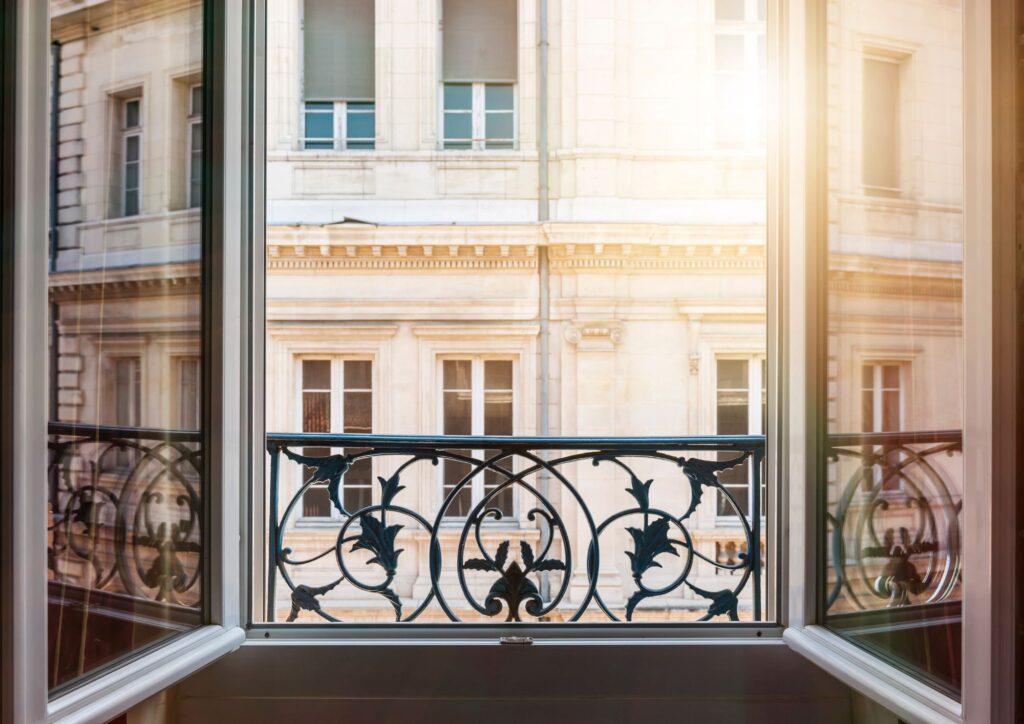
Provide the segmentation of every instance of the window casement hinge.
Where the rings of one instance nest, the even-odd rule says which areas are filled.
[[[532,645],[533,641],[534,641],[532,637],[524,636],[503,636],[499,638],[500,645],[527,646]]]

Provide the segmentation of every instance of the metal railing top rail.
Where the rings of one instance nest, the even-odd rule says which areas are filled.
[[[831,434],[827,435],[827,443],[830,448],[866,445],[902,445],[948,443],[958,443],[962,441],[962,430],[933,430],[931,431],[915,431],[848,433]]]
[[[188,430],[107,425],[84,423],[74,423],[56,422],[50,421],[48,425],[48,434],[107,441],[117,438],[140,440],[157,440],[175,442],[201,442],[202,432],[198,430]]]
[[[585,437],[488,436],[444,435],[435,436],[334,433],[282,433],[272,432],[266,434],[268,448],[286,446],[332,447],[364,447],[371,446],[381,449],[401,450],[422,449],[473,449],[528,448],[535,450],[579,450],[590,449],[613,450],[695,450],[748,452],[763,449],[767,439],[762,435],[702,436],[674,437],[669,436],[651,437]]]

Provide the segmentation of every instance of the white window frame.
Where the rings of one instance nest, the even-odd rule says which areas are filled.
[[[142,215],[143,211],[143,152],[144,104],[141,96],[134,96],[119,100],[119,109],[121,144],[121,216],[126,217],[132,217]],[[138,166],[138,185],[133,189],[137,196],[135,213],[129,214],[128,209],[128,195],[129,191],[127,170],[130,163],[134,163]],[[130,127],[127,124],[128,104],[138,103],[138,125]],[[130,139],[136,139],[138,150],[138,160],[132,162],[128,160],[127,150]]]
[[[217,107],[224,109],[219,142],[210,151],[216,186],[204,245],[218,252],[207,256],[212,293],[203,300],[209,324],[203,331],[212,341],[203,365],[210,383],[204,412],[208,433],[203,456],[208,470],[204,625],[138,651],[119,664],[103,669],[51,698],[48,689],[46,601],[47,532],[39,517],[47,504],[47,487],[27,482],[46,479],[47,417],[47,366],[38,362],[47,359],[47,245],[38,242],[47,232],[48,155],[50,38],[49,3],[15,0],[5,20],[5,49],[16,62],[3,94],[16,93],[16,103],[4,104],[5,122],[12,121],[14,159],[3,159],[12,171],[4,176],[12,193],[13,229],[2,241],[11,252],[11,271],[18,284],[3,301],[12,333],[3,347],[4,365],[13,364],[18,382],[3,399],[4,479],[26,481],[11,492],[3,485],[0,515],[6,535],[2,561],[4,586],[2,720],[24,722],[105,722],[205,667],[243,644],[247,603],[241,588],[247,579],[246,546],[249,510],[242,496],[255,446],[248,397],[252,375],[247,356],[252,328],[238,320],[249,319],[250,280],[247,270],[251,254],[262,264],[263,226],[253,224],[248,164],[262,165],[262,127],[257,127],[254,143],[224,142],[252,137],[248,99],[253,96],[253,117],[262,118],[262,80],[247,58],[265,56],[248,42],[262,43],[263,0],[257,0],[251,15],[249,3],[208,3],[203,18],[215,20],[204,34],[212,42],[206,53],[206,69],[218,90]]]
[[[200,180],[199,198],[194,198],[192,192],[192,176],[194,169],[194,161],[195,149],[193,145],[195,127],[199,125],[201,134],[203,116],[201,112],[197,112],[194,106],[194,90],[199,89],[202,93],[202,83],[196,83],[188,86],[187,144],[188,148],[185,183],[186,184],[185,195],[187,208],[198,208],[202,201],[202,189]],[[198,151],[202,155],[202,147]]]
[[[748,435],[761,435],[767,433],[762,428],[761,410],[765,401],[763,395],[766,390],[766,385],[762,375],[762,369],[767,357],[762,351],[747,354],[733,353],[718,353],[713,356],[714,368],[712,372],[712,387],[714,398],[715,434],[717,434],[717,417],[719,385],[717,368],[719,360],[734,360],[747,362],[747,388],[748,400],[747,409]],[[760,506],[762,527],[762,532],[766,533],[768,486],[767,475],[762,473],[761,484],[765,504]],[[727,527],[740,525],[738,516],[720,514],[716,503],[715,520],[717,526]],[[754,462],[752,457],[748,463],[748,504],[745,514],[749,520],[753,513],[753,500],[749,499],[749,486],[754,474]]]
[[[443,81],[439,84],[438,99],[439,116],[438,127],[439,149],[447,152],[474,151],[503,152],[516,150],[519,146],[518,137],[518,83],[510,81],[500,82]],[[448,112],[472,115],[471,139],[449,139],[445,135],[445,116]],[[471,85],[471,109],[447,111],[444,104],[444,91],[446,85]],[[511,114],[513,134],[512,139],[487,139],[486,134],[486,120],[488,114]],[[486,86],[510,86],[512,91],[513,105],[511,110],[487,111],[486,106]],[[488,140],[499,142],[511,142],[511,148],[487,148]],[[446,148],[448,141],[464,142],[470,141],[470,148]]]
[[[717,20],[715,2],[711,0],[711,10],[714,27],[711,62],[713,69],[715,102],[712,106],[713,111],[710,115],[714,124],[715,143],[721,148],[744,148],[763,147],[766,142],[766,131],[768,99],[764,99],[764,114],[748,113],[741,138],[725,138],[719,133],[717,96],[722,87],[718,80],[721,75],[738,75],[742,78],[745,97],[754,98],[760,89],[768,85],[762,77],[767,75],[767,67],[761,67],[759,56],[759,41],[765,43],[766,57],[768,40],[767,21],[759,19],[759,0],[744,0],[744,20]],[[717,69],[717,39],[723,36],[742,37],[744,52],[743,68],[738,71],[721,71]]]
[[[965,2],[965,70],[966,152],[965,313],[966,383],[973,401],[966,407],[964,465],[971,473],[964,510],[965,536],[965,570],[989,572],[985,585],[965,587],[963,703],[959,704],[816,625],[816,491],[821,479],[814,412],[819,406],[823,340],[817,332],[820,248],[823,199],[816,193],[823,129],[815,123],[824,22],[822,0],[783,0],[785,25],[771,43],[769,59],[781,58],[780,79],[787,91],[778,141],[780,184],[770,190],[769,244],[785,250],[776,284],[784,339],[769,333],[769,348],[778,350],[782,394],[778,410],[770,404],[768,429],[780,431],[787,487],[781,525],[787,530],[782,617],[787,644],[857,690],[910,721],[1005,721],[1012,710],[1016,682],[1010,637],[1014,608],[1013,507],[1016,481],[1015,361],[1004,350],[1015,348],[1017,316],[996,311],[994,300],[1012,298],[1016,281],[1014,238],[1014,128],[992,88],[1012,93],[1016,38],[1010,1]],[[262,344],[262,308],[257,302],[251,327],[246,299],[262,299],[262,279],[246,277],[249,252],[256,270],[264,261],[260,201],[249,205],[246,149],[254,149],[256,168],[262,167],[262,126],[258,124],[253,144],[230,143],[210,149],[215,175],[214,235],[224,258],[212,269],[218,295],[211,301],[219,342],[212,357],[212,457],[209,625],[159,646],[49,702],[46,689],[45,614],[45,528],[35,523],[46,504],[45,487],[31,483],[45,478],[45,427],[46,370],[37,360],[45,359],[46,247],[38,242],[46,233],[47,157],[47,125],[49,30],[46,3],[16,0],[17,105],[14,109],[16,156],[11,177],[15,204],[12,277],[19,280],[8,297],[13,331],[3,352],[20,378],[4,400],[5,480],[21,481],[3,491],[4,567],[4,718],[13,721],[105,721],[207,665],[242,644],[249,580],[245,546],[249,514],[259,519],[259,500],[252,511],[242,503],[243,470],[262,470],[261,421],[251,415],[242,391],[264,384],[259,354],[250,368],[243,350]],[[256,32],[246,33],[245,3],[218,3],[222,24],[211,32],[225,65],[218,72],[218,104],[226,110],[221,131],[225,139],[247,138],[250,128],[243,112],[250,89],[255,91],[256,118],[262,118],[261,75],[247,76],[248,38],[262,42],[263,5],[257,0]],[[740,631],[701,644],[736,646]],[[270,635],[254,626],[251,646]]]
[[[505,354],[455,354],[438,355],[436,367],[437,426],[438,434],[444,434],[444,363],[448,361],[471,361],[471,435],[480,436],[484,434],[484,363],[490,361],[506,361],[512,363],[512,424],[513,434],[519,434],[517,407],[520,392],[519,377],[519,361],[516,356]],[[497,525],[518,525],[519,499],[516,485],[512,485],[512,510],[499,521],[488,520],[484,523],[489,527]],[[484,498],[484,474],[480,473],[471,480],[471,510]],[[438,506],[444,500],[447,493],[444,488],[443,468],[439,465],[437,475]],[[456,523],[460,526],[467,516],[446,514],[442,524]],[[483,459],[486,451],[482,449],[472,449],[469,454],[476,459]]]
[[[317,152],[329,151],[371,152],[376,150],[377,106],[375,100],[343,101],[303,101],[301,110],[302,122],[302,133],[300,141],[303,150]],[[331,111],[333,135],[332,139],[307,137],[305,134],[306,114],[313,113],[327,115],[329,111],[323,110],[317,110],[311,111],[306,108],[309,103],[333,103]],[[373,111],[360,109],[351,111],[353,113],[374,115],[374,136],[366,138],[349,138],[348,133],[348,116],[350,103],[355,104],[368,104],[373,106]],[[307,142],[332,143],[332,149],[308,148]],[[372,142],[375,148],[349,148],[350,143]]]
[[[1013,348],[1019,316],[996,308],[995,301],[1015,298],[1015,203],[1004,194],[1014,183],[1015,127],[998,95],[1014,93],[1015,27],[1011,1],[964,2],[965,186],[964,304],[965,388],[972,396],[964,411],[963,464],[970,481],[964,500],[964,572],[981,571],[987,585],[963,588],[963,678],[960,702],[822,627],[818,603],[822,584],[818,562],[819,495],[827,464],[822,454],[827,388],[827,332],[819,326],[827,285],[823,245],[812,240],[828,238],[825,196],[827,129],[822,122],[827,4],[821,0],[788,3],[785,25],[771,42],[768,59],[781,58],[780,81],[789,89],[780,111],[780,141],[785,160],[779,184],[790,190],[782,205],[781,245],[786,250],[777,286],[783,292],[784,327],[789,330],[780,352],[780,366],[785,370],[779,422],[786,454],[788,548],[782,557],[788,577],[784,598],[785,643],[858,692],[879,703],[901,719],[916,722],[990,722],[1011,720],[1016,692],[1013,652],[1008,633],[1014,629],[1015,573],[1011,550],[1015,532],[1007,501],[1014,499],[1017,421],[1013,397],[1016,369],[1007,350]]]
[[[861,394],[870,390],[872,394],[873,404],[873,418],[871,422],[871,430],[866,430],[862,414],[860,429],[865,432],[897,432],[905,430],[907,406],[907,385],[909,373],[909,366],[905,361],[875,360],[863,360],[858,371],[861,373],[859,390]],[[884,367],[897,367],[899,385],[896,390],[899,401],[897,430],[883,430],[883,394],[886,390],[883,385],[883,371]],[[863,383],[863,370],[869,366],[872,370],[873,381],[871,388],[864,388]],[[857,396],[858,402],[861,396]]]
[[[295,356],[297,393],[294,399],[298,401],[296,408],[296,430],[303,430],[303,396],[306,391],[302,370],[306,361],[330,361],[330,418],[331,434],[343,430],[345,396],[350,390],[345,387],[344,374],[345,363],[349,361],[369,362],[371,366],[371,429],[376,430],[378,426],[377,418],[378,398],[377,362],[372,356],[355,354],[349,355],[304,354]],[[332,505],[328,516],[312,516],[301,514],[296,521],[302,525],[332,523],[343,519],[341,513]],[[371,503],[377,500],[377,494],[372,479],[376,472],[376,465],[370,481],[365,485],[351,485],[343,478],[341,487],[342,501],[344,497],[344,490],[351,488],[360,488],[370,490]],[[302,466],[293,466],[293,490],[297,492],[303,486]],[[331,454],[340,452],[342,448],[331,448]],[[352,526],[358,530],[358,523]]]

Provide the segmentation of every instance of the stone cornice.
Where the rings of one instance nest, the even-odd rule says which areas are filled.
[[[51,34],[53,39],[66,43],[87,36],[120,28],[191,7],[195,7],[197,12],[201,11],[201,0],[150,0],[145,3],[117,3],[112,0],[56,0],[51,6]]]
[[[961,280],[957,279],[904,275],[899,276],[861,272],[834,272],[830,275],[828,287],[830,293],[876,297],[889,297],[935,299],[957,301],[963,299],[963,289]]]
[[[77,272],[60,272],[49,275],[50,298],[54,301],[80,301],[93,299],[136,298],[143,296],[158,296],[198,294],[200,290],[199,269],[198,261],[188,263],[115,268]]]

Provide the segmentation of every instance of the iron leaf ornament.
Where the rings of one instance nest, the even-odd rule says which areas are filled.
[[[735,467],[743,463],[747,458],[746,454],[734,459],[722,461],[711,461],[695,458],[680,458],[679,464],[689,481],[691,489],[691,500],[686,512],[680,517],[680,521],[685,520],[695,512],[701,501],[704,487],[721,488],[720,484],[717,478],[718,473]]]
[[[470,570],[498,572],[500,576],[491,587],[484,601],[486,615],[497,616],[503,608],[501,601],[505,601],[506,615],[506,622],[521,622],[520,607],[524,607],[527,613],[532,616],[539,616],[543,602],[536,586],[527,576],[533,572],[543,571],[566,570],[564,561],[547,558],[537,562],[532,547],[527,541],[520,541],[520,551],[523,564],[522,568],[516,560],[505,566],[511,541],[505,540],[498,546],[493,562],[485,558],[477,558],[466,560],[463,564],[463,569]]]
[[[352,461],[350,456],[341,454],[319,457],[307,456],[295,453],[287,448],[283,448],[283,453],[293,461],[313,469],[311,482],[327,482],[329,498],[336,509],[343,515],[350,515],[343,507],[340,495],[341,482],[343,476],[350,466]]]

